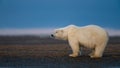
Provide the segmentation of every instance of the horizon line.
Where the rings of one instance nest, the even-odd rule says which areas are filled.
[[[16,35],[41,35],[39,36],[44,35],[49,35],[53,33],[54,29],[57,29],[55,28],[33,28],[31,29],[0,29],[0,36],[8,36],[6,35],[10,36],[13,35],[11,36]],[[106,31],[108,32],[109,36],[120,36],[120,30],[118,29],[105,28]]]

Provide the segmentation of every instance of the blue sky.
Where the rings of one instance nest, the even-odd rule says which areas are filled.
[[[82,26],[91,24],[95,24],[101,26],[105,28],[116,29],[120,29],[120,0],[0,0],[0,29],[26,29],[51,28],[62,27],[67,25],[72,24],[79,26]]]
[[[0,28],[47,28],[60,27],[65,26],[70,24],[74,24],[80,26],[91,24],[96,24],[105,27],[109,28],[113,28],[120,29],[120,1],[118,0],[0,0]]]

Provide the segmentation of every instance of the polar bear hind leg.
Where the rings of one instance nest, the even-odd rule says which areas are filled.
[[[90,57],[94,55],[95,49],[92,49],[92,51],[89,55]]]
[[[106,46],[106,43],[101,44],[103,45],[98,45],[95,47],[95,51],[94,49],[93,51],[90,55],[91,58],[101,58],[103,54],[104,50]]]

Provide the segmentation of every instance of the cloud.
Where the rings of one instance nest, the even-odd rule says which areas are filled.
[[[50,29],[47,28],[45,29],[0,29],[0,35],[49,35],[54,32],[52,31],[56,28],[48,28]],[[106,28],[107,33],[108,31],[109,36],[120,36],[120,30],[112,29]]]

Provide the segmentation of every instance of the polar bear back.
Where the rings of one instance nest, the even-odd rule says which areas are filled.
[[[102,28],[98,26],[94,25],[88,25],[90,26],[79,27],[75,26],[77,27],[69,33],[73,33],[75,34],[70,34],[68,35],[72,35],[74,36],[69,36],[71,37],[75,36],[74,37],[76,40],[77,38],[80,43],[81,44],[87,47],[92,48],[96,46],[96,45],[99,46],[103,44],[107,44],[105,42],[109,41],[108,40],[108,36],[106,31]]]

